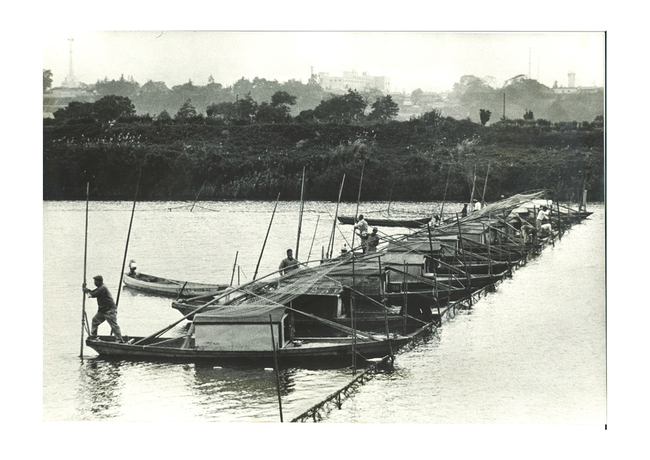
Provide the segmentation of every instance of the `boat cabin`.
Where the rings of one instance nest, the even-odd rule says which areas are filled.
[[[271,327],[273,327],[273,338],[278,349],[285,347],[291,338],[291,328],[287,313],[284,307],[272,305],[249,304],[251,305],[221,306],[208,312],[195,315],[193,322],[196,349],[200,349],[220,351],[267,351],[273,349],[271,333]]]

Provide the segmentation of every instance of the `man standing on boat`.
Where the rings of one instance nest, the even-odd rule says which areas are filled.
[[[293,256],[292,249],[288,249],[286,253],[287,253],[287,258],[283,259],[279,267],[280,273],[282,275],[287,274],[292,271],[298,268],[299,262]]]
[[[93,277],[96,288],[94,291],[87,288],[85,282],[82,286],[82,291],[92,297],[97,299],[98,311],[92,320],[92,325],[89,339],[96,339],[99,325],[106,321],[108,322],[114,335],[119,342],[123,342],[123,340],[120,329],[117,323],[117,307],[109,290],[103,283],[103,277],[100,275]]]
[[[544,223],[545,221],[549,221],[549,212],[547,206],[542,206],[541,210],[538,213],[536,219],[536,224],[538,231],[546,232],[551,233],[552,231],[552,227],[550,223]]]
[[[368,229],[369,229],[368,224],[363,215],[360,214],[357,219],[357,223],[354,226],[355,230],[360,234],[361,242],[363,253],[367,253]]]

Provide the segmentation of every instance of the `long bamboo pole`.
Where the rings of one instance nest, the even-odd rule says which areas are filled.
[[[273,212],[270,221],[260,254],[256,267],[255,272],[253,278],[253,280],[255,280],[257,275],[260,264],[264,251],[271,227],[276,209],[279,201],[280,193],[279,193],[277,197]]]
[[[139,185],[141,177],[142,168],[141,166],[139,173],[134,200],[127,237],[125,249],[124,254],[123,262],[120,274],[120,279],[118,287],[118,291],[115,304],[118,308],[123,278],[127,255],[130,236],[135,209],[137,201],[137,197],[139,189]]]
[[[315,238],[317,231],[320,218],[320,215],[318,215],[312,240],[310,247],[309,254],[308,253],[307,263],[309,262],[315,239]]]
[[[235,271],[237,266],[238,252],[237,250],[236,253],[236,254],[232,272],[231,277],[230,286],[232,286],[234,279]]]
[[[362,186],[364,172],[365,166],[365,159],[362,165],[361,174],[360,179],[358,193],[357,203],[354,217],[355,221],[358,216],[358,214],[360,203],[360,198]],[[354,248],[354,243],[356,230],[353,226],[353,233],[351,247],[351,251],[354,251]],[[352,255],[354,256],[354,252],[353,253]]]
[[[276,384],[278,399],[279,406],[280,422],[283,423],[283,416],[281,396],[278,364],[276,344],[275,342],[274,335],[273,323],[271,314],[269,314],[270,325],[271,331],[271,335],[273,350],[274,363],[274,367],[276,379]]]
[[[84,288],[86,286],[87,266],[87,250],[88,228],[88,218],[89,196],[89,182],[87,182],[87,189],[86,187],[87,195],[86,205],[85,222],[85,232],[84,255],[83,284]],[[86,315],[85,309],[86,293],[83,293],[82,304],[81,331],[80,358],[83,358],[84,332],[84,327],[86,323],[85,319]]]
[[[342,192],[346,175],[344,173],[342,180],[340,188],[334,217],[332,230],[329,243],[328,244],[328,251],[326,255],[329,259],[333,257],[335,233],[338,214],[339,206],[341,200]]]
[[[447,178],[443,197],[443,201],[440,212],[440,217],[441,221],[444,220],[443,211],[444,213],[444,208],[449,181],[450,174],[452,166],[451,163],[448,170]]]
[[[475,166],[471,192],[470,201],[470,205],[472,204],[474,195],[476,180],[476,164]]]
[[[482,197],[482,205],[485,205],[485,197],[488,180],[488,178],[490,170],[490,163],[488,163],[488,165],[484,186]]]
[[[464,247],[462,247],[463,264],[464,266],[467,279],[468,289],[471,289],[471,280],[467,266],[465,251]],[[460,222],[460,220],[457,214],[457,220],[459,235],[460,238],[459,241],[461,245],[462,246],[462,240],[463,240],[461,227]]]
[[[298,261],[299,255],[300,239],[303,214],[304,206],[304,201],[305,179],[305,167],[303,167],[302,179],[301,190],[301,196],[299,216],[299,222],[298,227],[296,247],[295,253],[295,257]]]

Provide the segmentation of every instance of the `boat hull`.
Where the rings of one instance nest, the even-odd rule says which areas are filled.
[[[206,284],[190,282],[184,282],[142,274],[135,276],[135,277],[125,272],[123,280],[125,286],[129,288],[143,292],[164,296],[175,297],[185,297],[208,296],[213,295],[229,287],[228,285],[222,284]]]
[[[431,221],[431,218],[405,219],[391,219],[369,218],[365,219],[369,226],[388,227],[418,228],[425,226]],[[355,221],[354,217],[346,216],[338,216],[338,219],[341,224],[354,225]]]
[[[86,339],[86,345],[93,349],[102,357],[106,358],[148,361],[169,361],[189,363],[218,363],[238,365],[273,366],[275,352],[271,349],[264,351],[250,351],[210,350],[194,348],[192,340],[187,348],[182,348],[185,338],[180,337],[171,341],[158,339],[153,343],[145,345],[134,345],[141,337],[126,337],[130,343],[119,343],[111,336],[100,336],[98,340]],[[315,366],[320,367],[324,364],[333,365],[351,365],[353,344],[351,339],[329,338],[318,338],[302,339],[302,346],[300,341],[295,341],[289,346],[277,350],[278,365],[284,367],[293,366],[310,367]],[[410,337],[400,337],[390,340],[363,341],[358,340],[354,347],[360,361],[385,357],[409,342]]]

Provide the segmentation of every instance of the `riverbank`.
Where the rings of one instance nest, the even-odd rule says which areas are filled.
[[[589,201],[604,201],[604,141],[602,128],[567,125],[562,129],[534,124],[495,124],[487,127],[465,120],[433,118],[364,126],[304,124],[228,126],[215,122],[201,124],[118,123],[109,125],[99,123],[45,126],[43,154],[43,199],[48,200],[66,200],[85,199],[86,183],[90,183],[91,198],[97,200],[133,200],[140,172],[139,199],[146,200],[240,199],[269,200],[280,194],[283,201],[300,199],[302,171],[305,167],[305,199],[336,201],[344,174],[343,201],[356,202],[363,170],[362,200],[438,201],[446,200],[467,201],[474,187],[476,197],[486,193],[485,200],[495,201],[523,190],[546,189],[563,201],[578,201],[583,188],[587,190]]]

